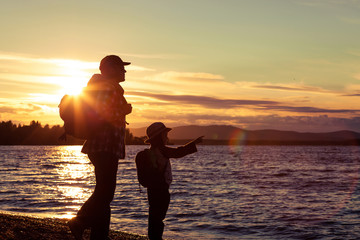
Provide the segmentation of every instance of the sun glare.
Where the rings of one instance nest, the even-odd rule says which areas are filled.
[[[64,60],[63,62],[57,63],[60,68],[60,74],[63,75],[62,80],[59,84],[62,88],[59,92],[71,95],[76,95],[80,94],[82,90],[86,85],[91,75],[90,71],[89,73],[89,69],[83,62],[77,61],[66,61]]]
[[[88,79],[85,78],[85,79],[73,77],[70,77],[65,79],[60,83],[62,88],[60,91],[62,93],[72,95],[76,95],[80,94],[82,90],[86,85]]]

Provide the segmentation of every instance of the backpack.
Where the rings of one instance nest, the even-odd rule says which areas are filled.
[[[154,152],[150,149],[146,149],[141,151],[137,154],[135,158],[137,173],[138,180],[141,185],[147,188],[153,188],[168,187],[165,181],[164,175],[164,171],[160,171],[157,164],[156,160],[156,156]]]
[[[60,116],[64,123],[65,134],[67,134],[80,139],[88,139],[101,127],[102,123],[95,110],[91,107],[92,97],[90,92],[85,88],[81,94],[75,96],[69,95],[64,95],[60,102],[59,107],[59,112]]]

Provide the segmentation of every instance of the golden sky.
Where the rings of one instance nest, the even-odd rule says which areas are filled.
[[[360,108],[358,104],[360,93],[360,0],[190,0],[174,1],[160,0],[117,1],[15,0],[2,2],[0,13],[0,100],[0,120],[27,124],[33,119],[45,124],[62,124],[57,106],[63,94],[76,92],[84,86],[92,74],[99,73],[98,64],[105,55],[115,54],[132,63],[127,69],[126,82],[122,84],[128,102],[133,104],[133,112],[127,119],[131,128],[146,126],[155,121],[164,121],[168,126],[224,124],[250,129],[274,129],[319,132],[351,129],[360,132]]]

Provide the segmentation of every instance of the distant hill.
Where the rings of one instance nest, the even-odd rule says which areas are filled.
[[[240,129],[232,126],[224,125],[199,126],[194,125],[185,126],[175,127],[169,133],[169,138],[174,139],[191,139],[196,138],[200,136],[205,136],[206,139],[219,140],[227,140],[231,138],[233,133],[239,131],[244,131]],[[138,128],[130,129],[130,131],[135,137],[139,137],[146,136],[146,127],[142,128]]]
[[[174,127],[173,130],[169,132],[169,137],[173,143],[182,143],[187,141],[185,140],[193,139],[199,136],[205,136],[204,144],[237,144],[262,145],[343,145],[359,145],[360,141],[360,133],[349,131],[341,131],[325,133],[304,133],[293,131],[265,130],[246,130],[231,126],[225,125],[197,126],[195,125],[186,126]],[[129,131],[136,137],[146,136],[146,128],[129,129],[131,130]]]

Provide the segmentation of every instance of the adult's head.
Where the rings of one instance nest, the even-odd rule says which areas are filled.
[[[124,62],[119,56],[113,55],[108,55],[101,60],[99,68],[101,72],[105,77],[113,79],[119,82],[121,82],[125,81],[125,75],[126,71],[124,66],[128,65],[131,63],[129,62]]]
[[[164,145],[168,142],[167,134],[171,129],[172,128],[168,128],[161,122],[154,122],[156,123],[152,123],[146,130],[147,138],[145,141],[145,143],[149,143],[153,146]]]

